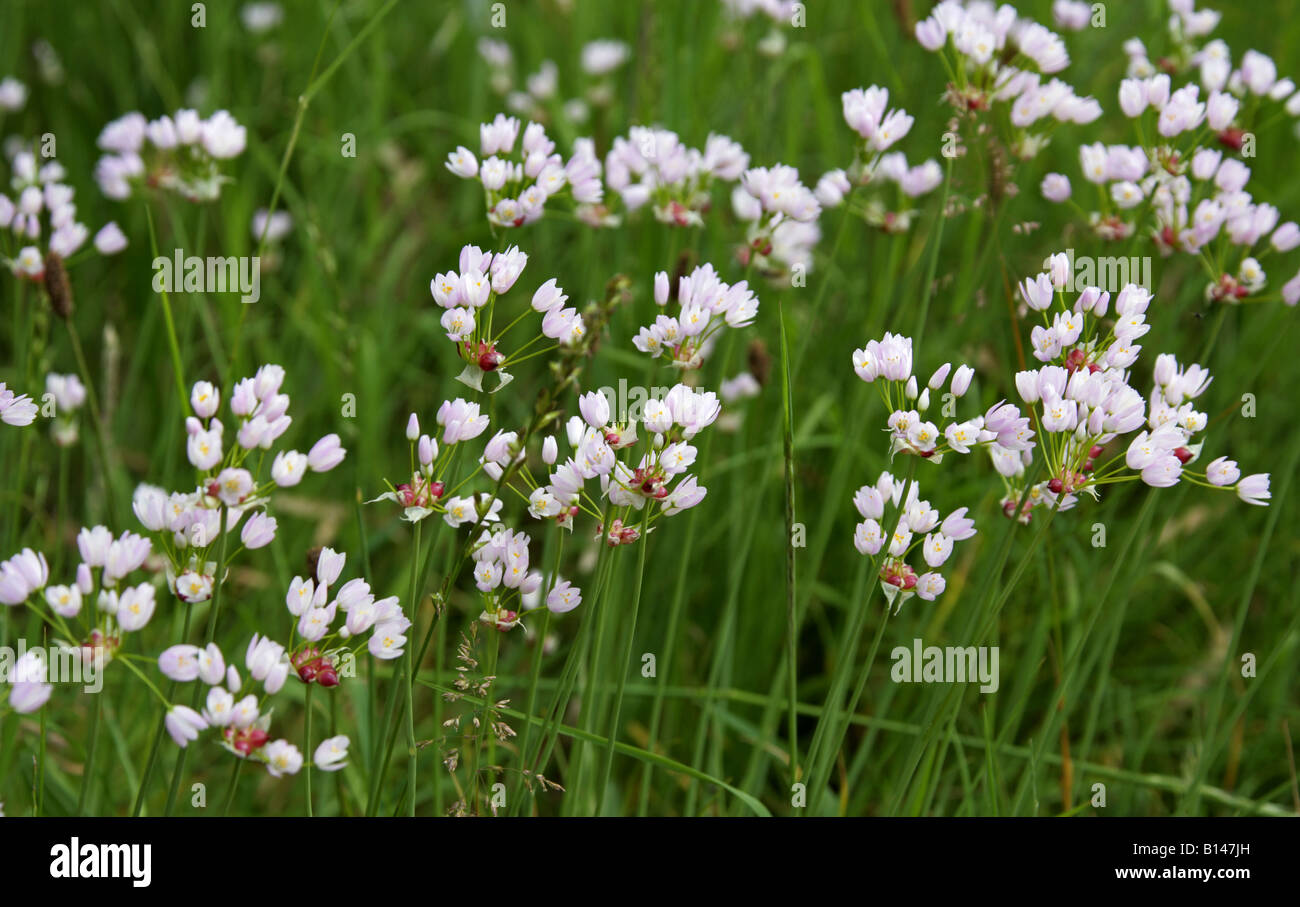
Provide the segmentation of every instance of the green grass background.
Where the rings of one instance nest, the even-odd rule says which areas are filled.
[[[1166,12],[1158,2],[1108,3],[1106,29],[1066,35],[1073,62],[1062,76],[1109,111],[1096,125],[1061,127],[1047,150],[1016,173],[1018,192],[996,224],[970,211],[944,223],[932,301],[922,307],[939,192],[930,197],[910,234],[889,236],[849,220],[832,261],[843,210],[825,212],[816,266],[805,287],[762,286],[759,321],[704,370],[709,387],[745,368],[744,343],[760,337],[774,360],[771,378],[736,434],[718,434],[701,473],[709,498],[652,535],[619,739],[638,750],[619,754],[598,809],[615,814],[749,814],[754,807],[714,782],[722,779],[777,814],[916,815],[1131,815],[1293,813],[1298,807],[1289,738],[1297,732],[1297,521],[1291,480],[1299,452],[1295,312],[1278,304],[1229,310],[1212,353],[1207,447],[1274,476],[1269,510],[1186,486],[1162,491],[1127,484],[1058,517],[1032,554],[1032,531],[1016,531],[1001,570],[1000,482],[983,455],[918,468],[922,492],[943,512],[969,505],[981,534],[959,547],[940,602],[911,601],[884,627],[881,648],[828,776],[808,778],[807,806],[793,809],[785,717],[786,609],[779,300],[792,349],[796,514],[809,542],[797,551],[799,750],[806,752],[836,667],[849,660],[853,683],[883,614],[852,545],[852,491],[886,467],[880,402],[851,372],[850,351],[886,330],[924,333],[916,371],[964,360],[978,369],[969,407],[1012,396],[1017,354],[1007,292],[1054,250],[1111,255],[1036,191],[1044,172],[1076,174],[1080,141],[1133,142],[1115,104],[1124,39],[1139,33],[1157,55]],[[3,134],[54,134],[86,224],[117,219],[132,241],[124,256],[83,261],[72,272],[78,331],[107,410],[119,509],[109,514],[88,429],[63,463],[44,430],[0,432],[3,555],[30,544],[48,553],[58,582],[71,581],[74,527],[102,521],[133,529],[128,494],[139,480],[184,489],[191,480],[141,201],[107,202],[91,180],[99,128],[129,109],[154,117],[186,104],[229,109],[250,133],[219,203],[201,207],[173,200],[154,208],[161,250],[251,256],[250,216],[268,204],[301,104],[307,104],[279,198],[297,224],[254,307],[232,297],[174,296],[186,380],[232,381],[266,361],[285,366],[294,422],[286,441],[302,450],[323,432],[338,431],[350,453],[343,466],[276,497],[280,533],[273,547],[240,558],[217,637],[234,661],[253,630],[284,635],[283,591],[313,545],[333,544],[385,594],[406,594],[411,560],[409,527],[377,505],[357,510],[407,463],[402,428],[411,410],[429,424],[441,399],[466,394],[427,287],[466,242],[492,246],[478,189],[447,174],[441,162],[458,143],[477,149],[477,125],[501,109],[474,45],[485,34],[510,43],[521,75],[554,58],[563,98],[582,91],[582,43],[615,36],[633,47],[610,108],[589,125],[601,152],[632,123],[661,123],[698,148],[712,130],[741,141],[756,165],[795,164],[807,183],[851,158],[853,135],[840,118],[840,91],[879,83],[917,119],[901,148],[913,162],[936,157],[947,117],[942,66],[900,27],[899,9],[923,16],[927,3],[814,3],[779,60],[753,50],[767,28],[752,20],[729,47],[720,4],[696,0],[559,4],[509,0],[505,30],[492,30],[484,2],[342,2],[285,2],[285,23],[265,37],[247,34],[234,3],[208,2],[206,28],[191,28],[189,3],[14,3],[0,6],[0,69],[32,87],[27,109],[0,122]],[[643,215],[617,231],[595,232],[559,215],[510,235],[531,257],[510,306],[553,275],[577,303],[600,298],[615,273],[631,278],[635,299],[617,312],[583,386],[672,382],[668,368],[649,369],[629,338],[653,316],[651,277],[685,249],[737,280],[737,226],[721,191],[704,229],[675,234]],[[129,673],[110,670],[97,769],[88,786],[89,813],[129,813],[156,721],[157,703]],[[327,782],[317,773],[316,813],[357,813],[365,804],[373,737],[396,672],[381,668],[376,703],[363,681],[314,697],[318,724],[353,736],[353,765]],[[67,335],[37,296],[0,280],[0,375],[19,391],[39,393],[45,372],[76,370]],[[1155,259],[1156,299],[1135,386],[1145,389],[1156,351],[1194,361],[1215,324],[1191,261]],[[891,683],[887,651],[919,636],[934,644],[1001,646],[1001,691]],[[86,698],[59,688],[47,710],[46,813],[75,812],[88,738]],[[1218,32],[1238,55],[1250,46],[1275,56],[1281,75],[1300,76],[1297,3],[1227,4]],[[1292,218],[1300,213],[1293,121],[1284,118],[1260,130],[1250,189]],[[39,716],[0,721],[0,798],[11,816],[30,812]],[[231,812],[271,816],[306,812],[304,779],[277,780],[246,770]],[[185,782],[208,784],[208,809],[194,809],[183,790],[178,814],[210,814],[225,795],[231,757],[207,740],[190,753]],[[537,358],[491,403],[494,426],[521,427],[546,371]],[[500,690],[520,710],[534,648],[518,631],[501,639]],[[451,600],[439,664],[428,658],[420,677],[445,683],[449,649],[480,608],[465,580]],[[434,745],[421,749],[418,812],[429,815],[455,797]],[[140,651],[150,655],[178,638],[179,608],[164,599]],[[573,792],[529,796],[525,811],[593,813],[597,803]],[[302,741],[301,685],[290,681],[277,712],[276,732]],[[620,558],[609,594],[613,632],[632,594],[634,557]],[[42,84],[30,49],[41,38],[58,50],[66,73],[60,85]],[[646,769],[656,691],[663,701],[656,751],[697,773]],[[167,742],[144,812],[161,813],[175,749]],[[547,692],[583,610],[553,622],[562,646],[542,670]],[[951,192],[968,198],[984,191],[974,153],[959,164]],[[400,744],[382,793],[385,812],[399,808],[406,756]],[[420,741],[437,736],[434,692],[420,689],[415,712]],[[587,584],[594,546],[575,535],[565,567]],[[1002,584],[1023,561],[1024,575],[979,638]],[[4,632],[39,639],[38,622],[11,610]],[[566,739],[545,773],[565,784],[570,750]],[[558,121],[550,130],[564,152],[580,131]],[[657,654],[658,678],[641,677],[639,653]],[[1021,11],[1050,24],[1049,2],[1021,5]],[[1241,654],[1258,657],[1258,677],[1240,677]],[[1243,393],[1259,400],[1255,419],[1240,416]],[[343,133],[356,136],[356,158],[340,155]],[[340,416],[344,394],[356,395],[356,418]],[[1293,274],[1266,261],[1274,288]],[[1106,807],[1090,805],[1095,783],[1106,784]],[[1095,523],[1106,526],[1107,547],[1090,545]]]

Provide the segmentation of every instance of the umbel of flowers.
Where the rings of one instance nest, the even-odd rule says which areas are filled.
[[[0,233],[0,263],[18,278],[38,282],[44,279],[47,256],[54,255],[61,259],[68,259],[81,249],[89,237],[89,229],[78,220],[74,188],[66,182],[67,175],[64,166],[52,157],[39,162],[32,151],[24,149],[16,152],[10,160],[12,198],[0,191],[0,230],[11,234],[15,251],[11,252],[10,238]],[[109,222],[96,233],[93,242],[96,251],[104,256],[114,255],[126,247],[127,239],[115,222]]]
[[[1210,373],[1198,364],[1182,366],[1172,353],[1156,356],[1153,387],[1146,396],[1132,385],[1132,369],[1143,347],[1137,342],[1151,330],[1145,319],[1152,295],[1137,284],[1126,285],[1111,304],[1110,294],[1096,287],[1085,287],[1072,302],[1066,298],[1069,259],[1062,253],[1049,258],[1048,271],[1020,283],[1020,293],[1029,309],[1042,319],[1031,331],[1032,354],[1042,365],[1015,374],[1015,385],[1039,429],[1037,452],[1043,460],[1046,478],[1031,488],[1023,511],[1016,513],[1016,502],[1022,498],[1025,468],[1032,460],[1035,448],[1016,450],[995,444],[989,449],[995,466],[1007,482],[1006,513],[1026,521],[1035,505],[1072,508],[1081,492],[1097,497],[1102,486],[1139,479],[1153,488],[1171,487],[1183,479],[1214,490],[1232,490],[1247,503],[1266,504],[1270,495],[1268,474],[1242,475],[1235,462],[1221,456],[1199,471],[1203,442],[1196,437],[1207,427],[1208,417],[1194,403],[1211,385]],[[1107,448],[1127,436],[1123,451]]]
[[[174,192],[192,202],[208,202],[219,198],[222,185],[230,179],[222,173],[220,163],[243,154],[247,139],[246,128],[238,123],[229,112],[220,109],[205,120],[193,109],[182,109],[149,122],[140,112],[129,113],[107,124],[98,137],[98,146],[107,153],[96,164],[95,177],[105,197],[117,200],[125,200],[145,188]]]
[[[933,463],[940,463],[946,453],[968,454],[973,447],[998,444],[1007,449],[1020,450],[1031,447],[1034,433],[1029,427],[1029,420],[1013,405],[1000,401],[985,413],[965,420],[954,420],[940,426],[924,417],[931,407],[931,393],[941,393],[947,382],[954,401],[967,393],[975,371],[964,363],[955,369],[947,362],[935,370],[922,389],[913,373],[913,344],[911,338],[886,332],[880,341],[871,341],[853,354],[853,368],[861,380],[876,386],[890,415],[887,421],[891,456],[900,453],[916,455]]]
[[[448,340],[456,344],[457,354],[466,364],[458,380],[477,390],[498,391],[513,379],[506,369],[509,365],[554,349],[555,345],[576,346],[586,334],[585,321],[575,308],[566,305],[568,298],[553,278],[544,282],[533,295],[530,308],[541,316],[540,330],[511,353],[503,352],[502,342],[507,332],[526,319],[530,312],[525,308],[506,323],[507,314],[497,319],[497,302],[514,287],[528,262],[528,255],[514,246],[497,253],[486,252],[475,245],[462,247],[459,259],[459,270],[437,274],[429,284],[435,304],[444,309],[440,322]],[[555,341],[553,346],[529,352],[530,348],[544,339]],[[485,377],[495,375],[495,382],[485,389]]]
[[[269,364],[235,384],[227,406],[235,424],[229,435],[219,415],[221,392],[206,380],[194,384],[189,404],[194,414],[186,419],[186,453],[198,479],[192,491],[172,492],[144,483],[134,493],[133,509],[139,522],[154,535],[166,560],[170,585],[178,598],[189,603],[210,599],[218,572],[227,569],[211,560],[223,533],[230,533],[243,521],[240,537],[243,548],[258,549],[274,540],[277,521],[267,513],[275,488],[296,486],[309,472],[326,472],[341,463],[346,453],[333,433],[318,440],[306,454],[290,449],[276,450],[277,443],[291,425],[288,395],[281,391],[286,374],[281,366]],[[268,471],[266,461],[274,450]]]
[[[699,369],[713,348],[720,333],[727,328],[742,328],[752,324],[760,303],[744,279],[732,285],[722,281],[712,265],[706,263],[679,279],[677,290],[672,296],[677,308],[677,315],[660,314],[653,324],[641,328],[633,342],[637,349],[654,357],[666,356],[674,366],[684,369]],[[659,306],[666,307],[670,301],[670,282],[666,271],[655,274],[654,299]]]
[[[480,125],[480,159],[462,145],[449,155],[446,165],[449,171],[462,179],[478,181],[483,187],[487,217],[492,226],[508,228],[524,226],[541,218],[548,201],[567,195],[573,200],[577,217],[593,225],[601,225],[604,217],[600,162],[590,138],[576,141],[572,155],[566,163],[540,123],[528,123],[520,138],[520,120],[499,113],[492,122]]]
[[[940,513],[921,497],[919,483],[901,481],[884,471],[873,485],[863,485],[854,495],[854,505],[864,520],[855,528],[854,545],[862,555],[876,557],[884,553],[879,565],[878,576],[888,601],[897,609],[913,594],[926,601],[932,601],[946,589],[946,581],[940,569],[951,556],[955,543],[975,536],[974,521],[966,517],[967,507],[959,508],[941,519]],[[924,572],[918,573],[915,566],[917,554],[925,566]]]

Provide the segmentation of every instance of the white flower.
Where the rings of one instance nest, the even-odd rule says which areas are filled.
[[[623,65],[629,54],[629,47],[621,41],[604,39],[588,42],[581,50],[581,64],[584,71],[590,75],[597,76],[604,75]]]
[[[0,110],[12,112],[22,109],[26,101],[27,95],[27,88],[23,83],[12,77],[7,77],[0,81]]]
[[[274,777],[279,777],[296,774],[302,766],[303,758],[296,746],[283,739],[279,739],[266,745],[263,751],[263,756],[267,766],[268,773]]]
[[[347,765],[349,740],[346,734],[324,739],[317,748],[314,755],[314,764],[321,770],[330,772],[339,771]]]
[[[154,612],[156,603],[154,589],[151,584],[145,583],[124,590],[120,596],[116,613],[118,624],[124,631],[131,632],[142,629],[150,620]]]
[[[215,113],[203,124],[201,132],[201,142],[205,150],[213,157],[219,159],[233,158],[243,152],[246,142],[246,129],[237,123],[227,111],[220,110]]]
[[[175,705],[167,714],[165,724],[168,732],[178,746],[183,748],[198,737],[199,732],[207,728],[208,724],[204,717],[187,706]]]

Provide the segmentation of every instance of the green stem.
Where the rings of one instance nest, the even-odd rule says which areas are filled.
[[[415,813],[417,795],[418,755],[414,727],[414,698],[413,693],[414,673],[418,666],[414,662],[412,647],[409,639],[405,651],[406,667],[405,671],[406,689],[406,739],[408,754],[408,815],[413,817]],[[411,572],[410,600],[413,618],[418,614],[418,599],[419,591],[422,523],[418,522],[415,524],[414,541],[414,553],[415,559]]]
[[[867,575],[858,577],[872,583],[860,607],[852,600],[849,607],[860,608],[850,621],[849,633],[841,650],[827,696],[822,719],[818,723],[809,757],[813,772],[809,777],[819,788],[828,781],[830,764],[842,743],[847,727],[839,721],[839,709],[859,645],[858,636],[865,622],[866,612],[872,600],[879,581],[878,571],[881,561],[888,553],[888,540],[896,535],[905,518],[906,504],[911,493],[918,457],[909,457],[908,470],[901,497],[898,517],[880,552],[870,560]],[[861,583],[855,583],[855,600],[861,589]],[[882,633],[887,620],[882,620],[878,633]],[[869,658],[865,670],[871,668]]]
[[[40,735],[38,747],[38,759],[36,769],[36,793],[34,814],[39,817],[42,813],[45,782],[45,765],[47,742],[47,709],[41,709],[40,726]]]
[[[572,644],[549,708],[537,754],[524,761],[534,773],[548,762],[558,737],[557,730],[561,723],[587,650],[602,601],[614,557],[607,555],[611,549],[602,542],[595,570],[596,579],[588,613],[584,617],[576,638]],[[581,709],[585,711],[590,705],[590,691],[583,698]],[[612,509],[612,503],[606,506],[604,521],[607,525]]]
[[[94,696],[94,706],[91,713],[91,721],[89,733],[89,747],[86,761],[83,769],[78,800],[77,812],[78,816],[84,816],[89,789],[92,783],[97,749],[99,729],[102,707],[102,691]]]
[[[110,527],[114,526],[117,516],[115,494],[109,459],[109,446],[94,382],[91,377],[87,361],[77,333],[70,321],[65,321],[70,341],[86,391],[87,404],[90,411],[102,480],[104,485],[108,517],[107,522]]]
[[[308,817],[313,817],[312,774],[313,761],[312,744],[312,697],[314,684],[308,682],[305,693],[305,736],[303,756],[305,767],[305,773],[307,808]]]
[[[487,773],[489,777],[486,785],[490,801],[493,782],[491,774],[495,759],[496,736],[493,730],[494,705],[496,700],[496,677],[502,631],[494,627],[489,627],[488,653],[485,662],[485,679],[486,683],[483,714],[483,719],[478,730],[477,748],[481,753],[486,743],[486,758],[478,758],[479,771],[475,776],[474,782],[476,794],[479,786],[479,775]],[[478,801],[476,796],[473,803],[477,810]]]
[[[163,710],[159,717],[145,771],[141,779],[132,811],[132,817],[138,817],[142,810],[146,791],[157,761],[161,745],[165,732],[165,721],[168,709],[165,704]],[[193,605],[185,605],[183,627],[181,641],[188,641],[192,614]],[[173,680],[169,685],[166,699],[170,702],[175,694],[177,682]]]
[[[680,620],[686,598],[685,587],[692,553],[695,549],[694,541],[699,508],[692,508],[688,517],[688,522],[679,559],[673,603],[669,613],[664,656],[659,662],[658,668],[663,671],[661,681],[668,681],[670,673]],[[647,749],[655,752],[658,742],[664,702],[664,682],[655,684],[654,700],[652,704]],[[647,764],[643,770],[637,814],[641,817],[647,815],[653,769],[653,765]],[[707,462],[709,442],[717,433],[711,432],[705,442],[705,454],[701,459]]]
[[[632,652],[642,591],[648,538],[647,530],[649,521],[650,506],[648,502],[644,508],[640,537],[640,546],[631,612],[625,620],[627,626],[617,685],[604,762],[597,791],[596,810],[599,814],[609,782],[616,740],[618,735],[622,704],[625,693],[627,678],[632,660]]]
[[[395,723],[397,710],[403,699],[405,687],[401,685],[400,678],[394,678],[394,684],[390,696],[383,734],[378,743],[384,754],[383,759],[374,767],[366,813],[368,817],[375,815],[379,801],[380,789],[390,761],[395,733]],[[387,747],[383,745],[388,740]]]
[[[224,571],[229,531],[227,520],[227,507],[223,504],[219,512],[219,524],[220,539],[218,545],[217,567],[213,580],[214,587],[211,606],[203,646],[213,642],[226,577]],[[165,810],[165,815],[170,816],[174,808],[187,761],[189,747],[182,747],[177,757]],[[198,707],[202,693],[202,686],[196,683],[191,705],[192,709]]]
[[[919,347],[925,329],[930,302],[932,298],[938,257],[946,219],[946,208],[951,182],[953,158],[949,157],[946,161],[946,170],[943,191],[934,231],[933,244],[927,270],[925,287],[917,318],[917,326],[913,334],[914,347]]]
[[[164,289],[160,291],[172,362],[179,402],[183,413],[190,414],[189,399],[183,374],[183,368],[172,309],[168,292]],[[147,202],[145,207],[152,254],[156,260],[159,255],[152,211]]]
[[[550,538],[556,538],[556,551],[550,577],[541,597],[543,616],[542,627],[536,639],[536,653],[531,673],[529,689],[526,702],[526,713],[531,715],[534,711],[542,664],[545,654],[545,646],[550,624],[551,611],[545,604],[550,592],[559,579],[559,569],[562,562],[564,546],[564,533],[561,529],[556,536],[548,537],[548,545]],[[523,739],[519,752],[524,755],[530,752],[533,726],[530,721],[525,727]],[[525,777],[521,771],[521,783]]]
[[[223,817],[228,816],[236,794],[239,777],[245,760],[237,757],[234,757],[234,766],[231,774],[227,798],[222,813]]]
[[[797,696],[798,682],[796,608],[796,564],[794,543],[795,505],[795,462],[793,432],[793,409],[789,349],[782,302],[778,300],[781,345],[785,520],[785,572],[788,697],[787,735],[790,754],[790,772],[791,784],[797,783],[800,777],[797,725]]]

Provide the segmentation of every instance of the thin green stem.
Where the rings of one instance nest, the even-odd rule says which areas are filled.
[[[224,503],[219,512],[219,533],[217,565],[213,581],[213,592],[203,646],[214,642],[215,631],[227,575],[225,568],[227,545],[230,532],[227,507]],[[178,753],[164,814],[170,816],[173,812],[186,765],[189,747],[182,747]],[[196,683],[192,699],[191,708],[197,708],[202,694],[202,687]]]
[[[93,428],[92,434],[95,440],[108,513],[107,523],[112,528],[117,518],[116,499],[110,460],[110,448],[96,390],[79,337],[71,321],[65,321],[70,341],[86,392],[86,397]]]
[[[414,727],[414,697],[413,692],[414,674],[418,667],[414,662],[412,648],[409,642],[405,647],[406,717],[406,739],[408,754],[408,815],[414,817],[416,808],[418,773],[418,755]],[[413,616],[418,613],[418,598],[419,594],[422,522],[415,523],[413,551],[415,558],[411,571],[411,580],[409,601]]]
[[[308,817],[313,817],[312,772],[313,765],[312,734],[312,699],[315,683],[307,683],[304,697],[305,705],[304,734],[304,747],[303,754],[305,773],[307,812]]]
[[[89,790],[93,782],[95,763],[98,746],[98,740],[102,709],[103,691],[94,695],[94,705],[91,712],[88,751],[82,774],[78,799],[77,816],[84,816],[86,808]]]
[[[785,527],[785,580],[788,693],[787,735],[790,754],[790,778],[792,786],[801,779],[797,730],[798,666],[797,652],[796,585],[797,580],[794,538],[795,516],[795,460],[793,430],[793,404],[789,349],[784,313],[783,301],[777,300],[781,342]]]
[[[228,787],[228,792],[222,814],[223,817],[228,816],[236,795],[239,777],[245,760],[234,756],[234,765],[230,777],[230,781]]]
[[[647,502],[644,508],[640,537],[640,544],[634,589],[630,614],[624,618],[626,625],[624,645],[619,667],[617,686],[604,761],[597,792],[596,808],[598,815],[608,786],[628,675],[632,661],[632,652],[643,586],[645,562],[649,539],[647,532],[649,520],[650,506]]]
[[[162,301],[164,316],[178,397],[182,412],[188,415],[190,411],[183,366],[169,294],[165,288],[158,292]],[[155,260],[159,257],[154,221],[151,206],[146,202],[145,209],[152,254]]]

